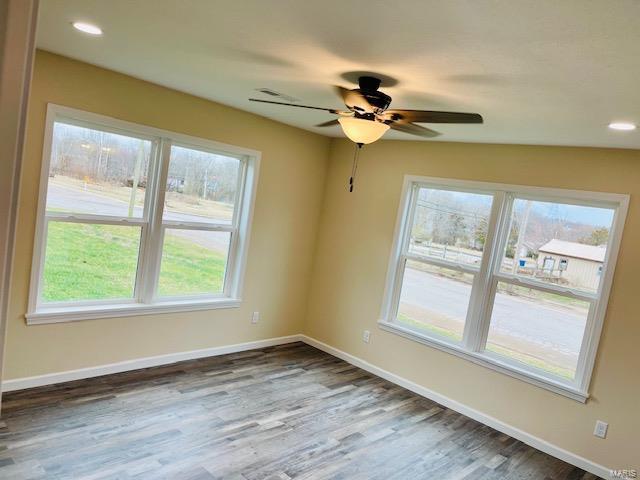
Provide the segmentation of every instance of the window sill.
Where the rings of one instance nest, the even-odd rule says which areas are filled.
[[[384,330],[465,359],[477,364],[537,386],[580,402],[585,403],[588,398],[589,394],[574,387],[555,380],[515,366],[482,352],[470,352],[460,347],[417,332],[385,320],[379,320],[379,327]]]
[[[238,308],[241,303],[240,299],[230,298],[192,300],[159,302],[151,304],[136,303],[107,305],[68,307],[43,307],[34,312],[25,315],[27,325],[32,325],[78,321],[96,319],[155,314],[183,312],[230,308]]]

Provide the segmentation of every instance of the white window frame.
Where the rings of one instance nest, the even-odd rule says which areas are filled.
[[[28,308],[25,316],[28,324],[54,323],[99,318],[130,316],[136,315],[239,307],[241,303],[261,154],[257,151],[125,121],[60,105],[48,104],[45,129],[37,215]],[[137,218],[68,213],[46,213],[46,203],[54,125],[56,121],[151,141],[148,182],[142,217]],[[41,302],[41,296],[45,256],[47,223],[52,220],[64,222],[136,226],[142,228],[135,287],[133,298],[66,302]],[[163,221],[164,199],[172,145],[235,157],[241,162],[232,223]],[[223,293],[214,295],[189,295],[173,297],[158,297],[157,290],[164,233],[167,228],[231,232],[231,237],[225,275]]]
[[[444,351],[581,402],[586,402],[610,292],[629,202],[629,195],[624,194],[573,190],[406,175],[403,183],[402,194],[397,216],[393,245],[389,261],[382,307],[378,322],[380,328],[418,342]],[[560,286],[499,272],[509,232],[514,198],[545,201],[613,209],[614,213],[601,280],[596,293],[582,292]],[[508,283],[590,302],[592,306],[589,310],[574,380],[570,381],[519,362],[492,353],[484,349],[489,331],[492,310],[498,282]],[[408,252],[415,203],[420,188],[431,188],[493,195],[493,200],[482,260],[479,267],[465,266],[437,259],[415,257]],[[396,321],[406,259],[475,274],[462,342],[456,342],[404,326]]]

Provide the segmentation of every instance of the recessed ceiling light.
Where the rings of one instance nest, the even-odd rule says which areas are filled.
[[[83,22],[73,22],[73,27],[80,31],[92,35],[102,35],[102,29],[95,25]]]
[[[609,124],[609,128],[611,129],[625,131],[629,131],[634,130],[636,129],[636,125],[632,123],[626,122],[613,122]]]

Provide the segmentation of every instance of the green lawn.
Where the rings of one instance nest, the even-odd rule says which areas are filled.
[[[458,342],[462,340],[462,336],[456,332],[414,319],[403,313],[399,312],[397,317],[398,321],[408,326],[423,330],[427,330],[429,332],[452,340]]]
[[[541,359],[525,353],[519,352],[506,346],[501,346],[493,344],[487,343],[486,349],[503,356],[508,357],[536,368],[564,378],[570,379],[574,378],[574,370],[552,364]],[[461,341],[462,337],[457,334],[446,329],[413,319],[402,313],[398,313],[398,321],[406,325],[455,341]]]
[[[46,259],[44,273],[43,300],[47,302],[62,301],[133,298],[138,256],[140,229],[136,227],[49,222]],[[225,268],[225,256],[175,235],[167,235],[165,243],[158,291],[161,296],[221,292]]]
[[[221,254],[182,238],[172,233],[168,232],[165,236],[163,253],[158,288],[159,296],[173,296],[190,294],[217,293],[222,292],[226,263],[226,258]]]
[[[512,349],[494,344],[487,343],[486,349],[500,355],[508,357],[536,368],[567,379],[573,379],[575,374],[574,370],[549,363],[541,359],[528,354],[516,351]]]

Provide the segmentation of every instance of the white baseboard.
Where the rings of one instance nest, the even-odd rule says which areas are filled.
[[[299,339],[305,343],[321,350],[384,379],[431,400],[516,439],[541,451],[603,478],[610,478],[610,469],[561,448],[546,441],[459,402],[376,366],[368,362],[308,336],[302,334]]]
[[[170,364],[186,360],[215,356],[301,341],[301,335],[291,335],[243,343],[161,355],[130,360],[109,364],[43,375],[6,380],[2,382],[2,391],[7,392],[100,376],[151,367]]]
[[[186,360],[215,356],[301,341],[393,383],[442,405],[523,442],[539,450],[601,477],[610,478],[610,469],[561,448],[459,402],[376,366],[359,358],[305,335],[291,335],[237,344],[142,358],[98,366],[43,375],[2,381],[2,391],[7,392],[71,381],[151,367],[170,364]]]

